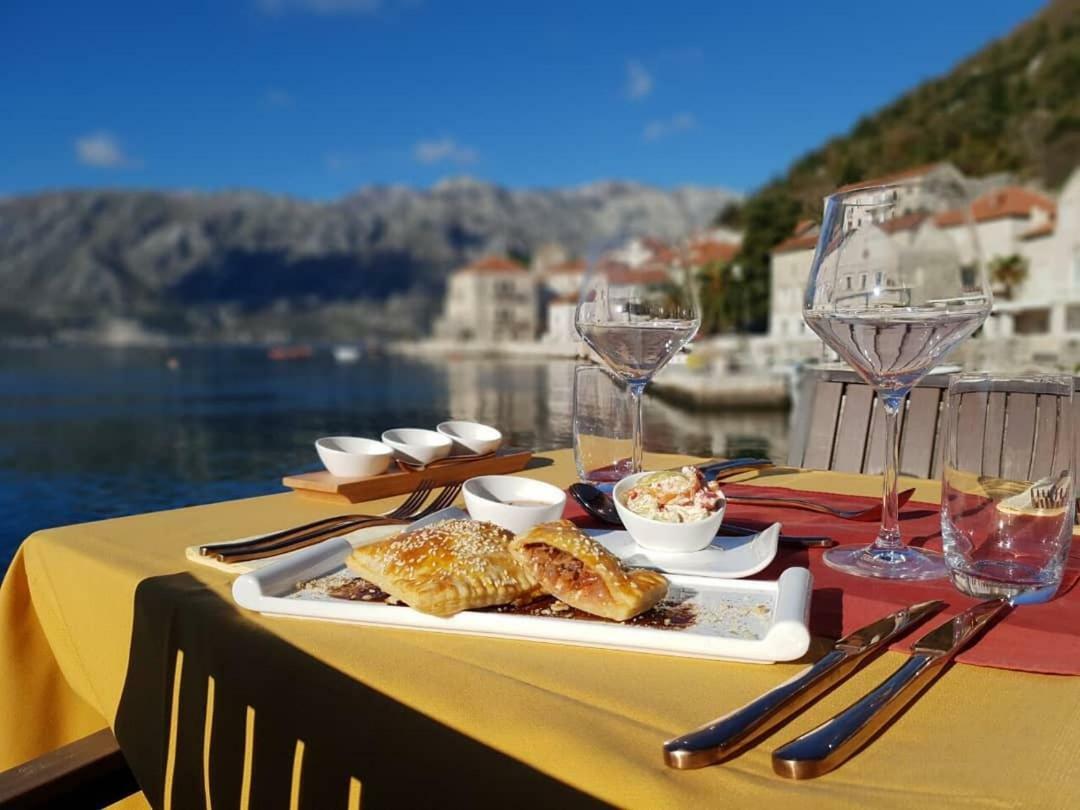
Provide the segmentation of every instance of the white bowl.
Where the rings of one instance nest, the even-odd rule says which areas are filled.
[[[493,452],[502,444],[503,438],[501,432],[494,428],[480,423],[457,420],[441,422],[436,428],[437,432],[451,439],[453,443],[455,452],[483,455]]]
[[[612,493],[617,512],[628,532],[639,545],[650,550],[669,553],[683,553],[699,551],[709,546],[719,530],[727,502],[721,494],[720,508],[705,519],[690,523],[674,523],[655,520],[638,515],[624,505],[623,496],[638,480],[649,473],[644,472],[625,477],[616,484]]]
[[[386,470],[391,460],[393,451],[379,441],[363,438],[344,436],[318,438],[315,446],[320,459],[328,471],[334,476],[346,478],[368,477],[380,474]]]
[[[528,478],[505,475],[492,475],[472,478],[464,483],[463,492],[468,512],[473,519],[492,522],[516,534],[520,534],[539,524],[560,519],[563,513],[566,501],[566,493],[558,487]],[[531,502],[528,506],[517,502],[523,502]]]
[[[410,428],[399,428],[385,431],[381,436],[382,442],[391,447],[398,458],[414,464],[425,465],[448,456],[452,448],[452,443],[449,438],[431,430]]]

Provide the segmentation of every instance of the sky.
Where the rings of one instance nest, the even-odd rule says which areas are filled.
[[[919,82],[943,72],[1036,12],[1042,3],[1025,0],[908,0],[897,2],[694,2],[450,0],[226,0],[170,3],[2,0],[0,15],[0,195],[59,188],[105,186],[190,189],[250,188],[314,199],[334,199],[368,184],[432,185],[442,178],[465,175],[514,187],[564,187],[610,178],[663,186],[702,185],[749,191],[785,169],[795,159]]]

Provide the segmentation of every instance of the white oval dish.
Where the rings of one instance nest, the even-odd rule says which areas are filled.
[[[553,485],[527,478],[505,475],[478,476],[465,482],[463,489],[464,498],[470,516],[475,519],[492,522],[516,534],[520,534],[541,523],[558,520],[562,516],[566,501],[566,493]],[[526,501],[539,502],[534,505],[521,505],[514,501]]]
[[[378,441],[359,437],[337,436],[316,439],[315,446],[320,459],[328,471],[336,477],[351,478],[371,477],[380,474],[386,470],[391,460],[393,452],[390,447]]]
[[[385,431],[381,436],[382,442],[392,448],[397,457],[414,464],[425,465],[448,456],[452,448],[452,443],[449,438],[431,430],[412,428],[398,428]]]
[[[501,432],[493,427],[481,423],[459,420],[451,420],[437,424],[436,431],[452,440],[455,452],[471,454],[483,455],[493,452],[502,444],[503,438]]]
[[[676,523],[659,521],[636,514],[623,504],[623,496],[628,489],[649,472],[643,472],[625,477],[616,484],[612,493],[617,512],[629,534],[643,548],[666,553],[684,553],[700,551],[711,544],[722,522],[726,501],[721,494],[720,508],[705,519],[690,523]]]

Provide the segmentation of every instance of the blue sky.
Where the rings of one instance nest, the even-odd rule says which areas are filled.
[[[561,186],[619,177],[664,186],[696,184],[751,190],[798,156],[925,78],[936,75],[1034,13],[1041,4],[1027,0],[909,0],[897,2],[630,2],[548,0],[544,3],[419,0],[245,0],[177,3],[8,0],[0,5],[1,194],[60,187],[113,186],[215,189],[244,187],[328,200],[372,182],[428,186],[442,178],[464,174],[513,186]]]

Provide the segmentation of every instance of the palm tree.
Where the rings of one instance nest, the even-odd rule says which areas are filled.
[[[1013,254],[1006,256],[997,256],[989,264],[992,280],[1003,287],[1002,297],[1010,301],[1012,297],[1013,289],[1022,283],[1028,277],[1028,259],[1018,254]]]

